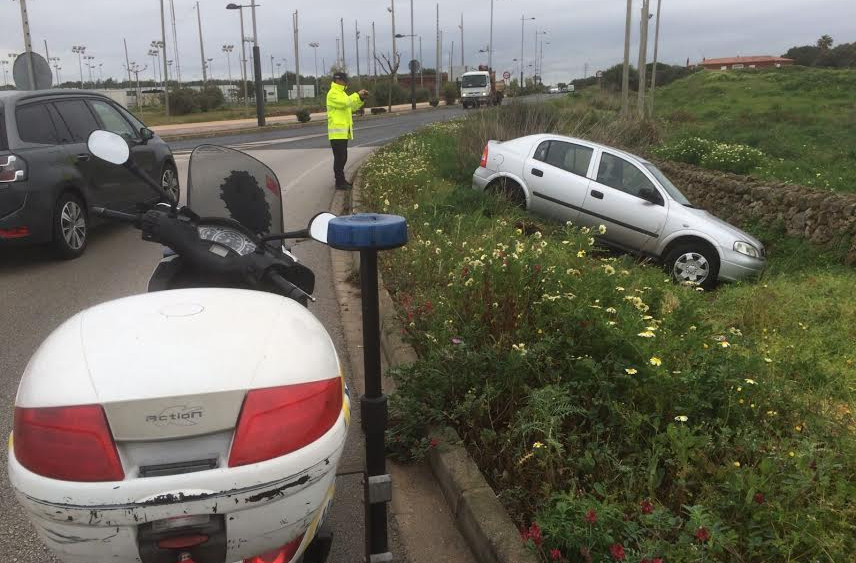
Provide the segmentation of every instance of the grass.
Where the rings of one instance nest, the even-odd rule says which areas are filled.
[[[623,559],[632,563],[663,558],[670,562],[731,561],[846,561],[854,551],[856,449],[853,390],[856,385],[856,309],[854,269],[839,265],[835,251],[823,256],[804,241],[783,237],[774,224],[751,228],[770,248],[770,268],[759,283],[729,285],[710,293],[671,284],[659,268],[597,251],[585,230],[539,222],[497,199],[472,191],[467,174],[478,162],[466,145],[486,126],[483,112],[462,122],[432,127],[377,152],[363,170],[366,201],[377,210],[407,216],[411,240],[405,248],[384,254],[381,266],[420,361],[397,372],[398,390],[391,403],[389,446],[401,456],[418,456],[433,445],[427,430],[437,424],[453,424],[512,516],[524,530],[523,538],[543,560],[596,561]]]
[[[247,107],[240,105],[233,105],[215,110],[167,117],[162,109],[157,110],[146,108],[138,112],[135,108],[129,108],[144,123],[150,126],[155,126],[173,124],[185,124],[215,121],[245,119],[254,119],[256,115],[254,103]],[[266,103],[265,108],[265,116],[270,117],[295,114],[299,107],[296,102],[283,100],[275,103]],[[323,104],[310,99],[303,106],[312,112],[323,111]]]
[[[768,158],[752,174],[762,178],[839,191],[856,192],[856,71],[797,67],[788,67],[766,71],[702,71],[658,89],[656,95],[658,129],[664,143],[695,136],[726,143],[743,144],[761,150]],[[584,94],[563,102],[564,106],[586,106],[599,110],[618,110],[618,97],[601,94],[590,88]]]

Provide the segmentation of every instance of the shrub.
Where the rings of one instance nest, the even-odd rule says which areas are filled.
[[[177,89],[170,93],[169,99],[170,107],[170,112],[174,115],[185,115],[199,109],[199,102],[197,93],[191,89],[184,88]]]
[[[300,108],[296,113],[297,120],[301,123],[305,123],[311,121],[311,116],[309,110],[305,108]]]
[[[715,144],[713,141],[698,137],[689,137],[667,145],[655,149],[655,154],[665,159],[696,165],[700,165],[702,161],[712,149]]]
[[[429,104],[433,107],[438,107],[439,103],[439,99],[435,98],[437,97],[432,97],[429,102]]]
[[[757,167],[762,163],[764,155],[761,151],[745,145],[738,144],[716,143],[708,153],[702,158],[701,165],[708,168],[741,174],[745,174],[751,171]]]
[[[416,102],[425,102],[429,101],[431,97],[431,93],[429,89],[425,88],[416,88]]]
[[[218,109],[224,104],[225,100],[223,93],[221,89],[210,85],[201,92],[197,94],[199,109],[204,112]]]
[[[456,85],[451,83],[447,83],[444,88],[443,94],[446,105],[454,105],[458,97],[458,90]]]
[[[406,92],[400,85],[389,80],[385,80],[377,83],[370,93],[369,106],[386,106],[390,101],[389,97],[391,93],[391,105],[400,104],[409,101],[409,90]]]

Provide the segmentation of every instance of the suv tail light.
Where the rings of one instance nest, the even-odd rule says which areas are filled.
[[[26,164],[24,160],[15,155],[10,154],[8,155],[0,156],[0,182],[5,183],[20,181],[26,179]]]
[[[65,407],[35,408],[15,407],[13,438],[15,458],[25,467],[32,472],[45,477],[67,481],[84,482],[119,481],[124,479],[124,473],[103,408],[99,404]]]
[[[337,378],[302,384],[253,390],[248,393],[243,404],[229,459],[229,467],[245,465],[275,458],[297,450],[318,439],[332,427],[342,411],[343,397],[342,380]]]
[[[302,534],[281,548],[244,560],[244,563],[289,563],[299,548],[302,542],[304,534]]]
[[[489,154],[489,144],[485,145],[482,156],[480,162],[480,167],[485,168],[486,168]]]

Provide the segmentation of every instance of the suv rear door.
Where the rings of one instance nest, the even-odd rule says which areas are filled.
[[[121,167],[105,162],[90,155],[87,145],[89,134],[100,126],[86,102],[83,98],[64,98],[54,100],[53,104],[70,132],[71,138],[68,148],[72,157],[86,180],[90,194],[89,206],[104,206],[121,210],[129,208],[129,202],[135,199],[134,192],[136,188],[128,180],[129,173]]]

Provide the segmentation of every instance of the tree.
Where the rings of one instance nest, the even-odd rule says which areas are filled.
[[[817,40],[817,45],[821,50],[825,51],[831,48],[834,42],[832,37],[828,35],[824,34]]]
[[[381,53],[380,57],[376,56],[374,57],[379,64],[384,73],[390,76],[394,80],[399,68],[401,61],[400,53],[395,52],[391,57],[386,54]],[[391,112],[392,100],[392,90],[391,86],[388,90],[388,111]]]

